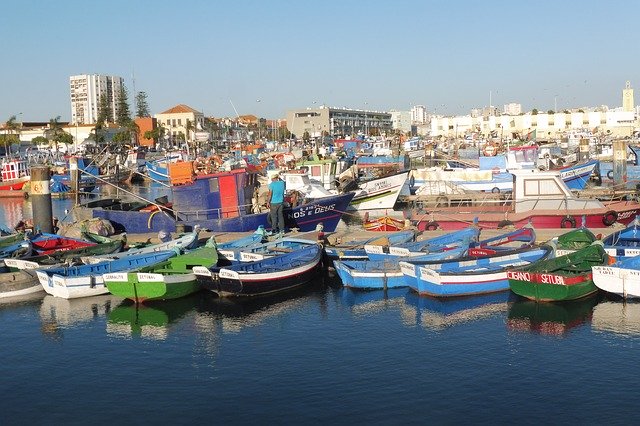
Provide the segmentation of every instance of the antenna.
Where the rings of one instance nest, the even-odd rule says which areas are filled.
[[[132,80],[133,96],[134,112],[134,116],[136,116],[138,110],[137,105],[137,96],[135,84],[135,72],[133,68],[132,70]]]
[[[237,110],[236,109],[232,101],[230,100],[229,100],[238,118],[240,118],[240,117]]]

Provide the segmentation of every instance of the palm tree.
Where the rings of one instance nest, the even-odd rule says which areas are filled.
[[[58,151],[58,143],[61,142],[62,135],[64,132],[60,123],[59,124],[60,116],[55,116],[57,117],[49,119],[49,128],[45,131],[45,135],[49,141],[53,144],[56,152]]]
[[[12,115],[5,123],[5,127],[9,132],[10,130],[10,135],[18,134],[19,133],[19,129],[22,127],[22,123],[17,122],[17,118],[16,115]],[[5,155],[9,154],[8,153],[7,140],[10,138],[5,137],[4,139],[5,151]],[[12,140],[16,138],[11,138]],[[19,140],[19,136],[18,138],[18,142]]]

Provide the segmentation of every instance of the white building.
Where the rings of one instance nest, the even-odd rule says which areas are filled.
[[[164,127],[166,131],[165,136],[174,142],[179,139],[186,141],[195,141],[197,131],[204,128],[204,114],[184,104],[179,104],[161,113],[153,115],[157,120],[158,126]]]
[[[509,138],[514,134],[524,135],[535,130],[537,139],[554,139],[569,132],[586,129],[593,132],[621,137],[631,136],[639,126],[635,111],[607,110],[600,109],[591,111],[581,110],[566,113],[560,112],[552,114],[542,113],[534,114],[530,112],[519,116],[498,115],[439,117],[433,117],[431,121],[431,136],[460,137],[467,134],[475,133],[487,137],[493,133],[501,137]]]
[[[391,117],[392,129],[401,131],[404,135],[405,134],[411,131],[412,119],[412,113],[409,111],[402,111],[390,110]]]
[[[521,104],[517,103],[508,103],[510,104],[505,104],[503,108],[503,113],[506,115],[520,115],[522,112],[522,108]]]
[[[71,124],[91,124],[96,123],[100,101],[100,97],[106,96],[110,107],[115,117],[115,113],[118,100],[123,90],[123,81],[122,77],[93,74],[70,76]]]
[[[419,125],[428,123],[428,115],[426,107],[422,105],[416,105],[411,108],[411,120],[412,124],[417,124]]]

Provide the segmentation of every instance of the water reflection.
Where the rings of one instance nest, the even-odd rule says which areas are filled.
[[[316,290],[319,283],[313,283],[309,286],[280,294],[269,296],[250,298],[219,298],[212,296],[203,298],[203,302],[199,309],[199,314],[196,322],[200,331],[207,332],[238,333],[246,328],[255,327],[265,323],[269,320],[278,317],[300,310],[311,303],[322,299]]]
[[[509,330],[561,336],[573,329],[591,321],[594,308],[602,298],[596,294],[587,298],[559,303],[537,303],[531,300],[520,298],[509,305],[509,310],[507,324]]]
[[[640,301],[625,301],[622,299],[613,301],[604,301],[598,304],[593,310],[592,329],[601,332],[608,332],[628,336],[636,336],[640,335]]]
[[[76,327],[82,323],[94,320],[108,315],[113,307],[122,301],[122,299],[109,294],[84,298],[72,299],[67,299],[46,295],[42,301],[39,312],[42,326],[41,329],[44,334],[56,338],[61,338],[63,329],[67,328]]]
[[[488,318],[507,313],[508,303],[514,296],[508,291],[482,295],[444,299],[421,296],[411,291],[406,294],[406,304],[415,308],[415,323],[426,329],[435,330],[442,330],[452,326]]]
[[[186,316],[190,312],[194,312],[202,297],[200,293],[186,297],[173,300],[148,302],[144,304],[136,304],[129,300],[124,300],[109,313],[107,323],[107,333],[112,336],[125,338],[138,337],[156,340],[163,340],[167,338],[171,324]]]

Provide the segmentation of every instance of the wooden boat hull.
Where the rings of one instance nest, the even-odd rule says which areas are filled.
[[[220,269],[217,285],[214,290],[220,297],[235,296],[260,296],[290,290],[303,285],[317,277],[322,268],[322,250],[320,246],[314,245],[301,249],[297,253],[285,254],[239,266]],[[294,262],[292,262],[293,256],[304,254]]]
[[[438,297],[453,297],[485,294],[509,290],[509,281],[507,277],[507,269],[512,267],[526,265],[548,257],[553,254],[553,249],[549,247],[542,247],[508,252],[504,255],[489,256],[472,261],[462,261],[457,267],[447,268],[437,264],[435,269],[429,265],[417,268],[417,274],[414,280],[410,280],[417,285],[410,288],[420,295]]]
[[[376,247],[380,246],[380,251],[384,247],[391,245],[406,243],[415,239],[416,232],[412,230],[405,230],[385,235],[376,236],[371,238],[360,240],[354,240],[334,245],[325,245],[324,250],[326,257],[330,260],[342,259],[343,260],[365,260],[369,259],[365,246],[372,250]]]
[[[640,298],[640,258],[631,258],[606,266],[593,266],[592,271],[594,284],[601,290],[618,295],[622,297],[631,299]]]
[[[439,297],[463,296],[495,292],[507,290],[509,286],[505,276],[507,268],[528,264],[549,257],[554,249],[548,245],[537,248],[527,247],[501,252],[471,256],[437,262],[423,262],[413,259],[399,262],[407,285],[418,294]]]
[[[566,301],[579,299],[590,295],[596,293],[598,289],[591,278],[590,272],[581,277],[576,281],[570,281],[561,276],[552,274],[538,274],[534,281],[523,279],[518,279],[518,272],[509,271],[508,275],[509,287],[516,294],[531,300],[546,302]],[[547,283],[548,280],[553,281],[553,283]]]
[[[542,260],[525,267],[510,269],[507,273],[511,290],[518,295],[533,300],[546,302],[574,300],[582,298],[597,292],[598,288],[594,285],[592,268],[608,264],[612,260],[606,253],[601,243],[597,241],[592,245],[563,256]]]
[[[153,273],[132,272],[128,273],[117,273],[105,274],[103,277],[109,292],[116,296],[126,298],[138,303],[155,300],[167,300],[180,298],[194,293],[200,290],[200,288],[195,273],[177,274],[167,274]]]
[[[177,254],[173,251],[163,251],[150,254],[139,255],[117,260],[109,260],[90,265],[70,267],[57,267],[37,270],[36,272],[41,285],[48,294],[67,299],[87,297],[109,293],[102,276],[107,273],[135,270],[164,261]]]
[[[334,266],[337,273],[341,279],[344,286],[349,288],[370,289],[382,289],[406,287],[407,285],[399,265],[400,258],[395,258],[391,257],[384,260],[376,261],[372,260],[358,261],[348,261],[334,260]],[[424,260],[437,261],[441,260],[454,259],[463,255],[466,251],[468,247],[461,247],[455,249],[428,254],[424,254],[420,259]]]
[[[393,209],[393,208],[404,185],[407,180],[409,172],[403,172],[394,175],[372,180],[359,185],[362,191],[358,191],[348,207],[359,211],[375,209]]]
[[[30,181],[30,176],[25,176],[23,177],[0,182],[0,191],[18,191],[19,196],[25,195],[21,192],[26,182]]]
[[[38,279],[35,273],[31,271],[19,271],[17,272],[9,272],[0,274],[0,299],[12,298],[24,296],[31,294],[42,292],[43,288],[39,283]]]

